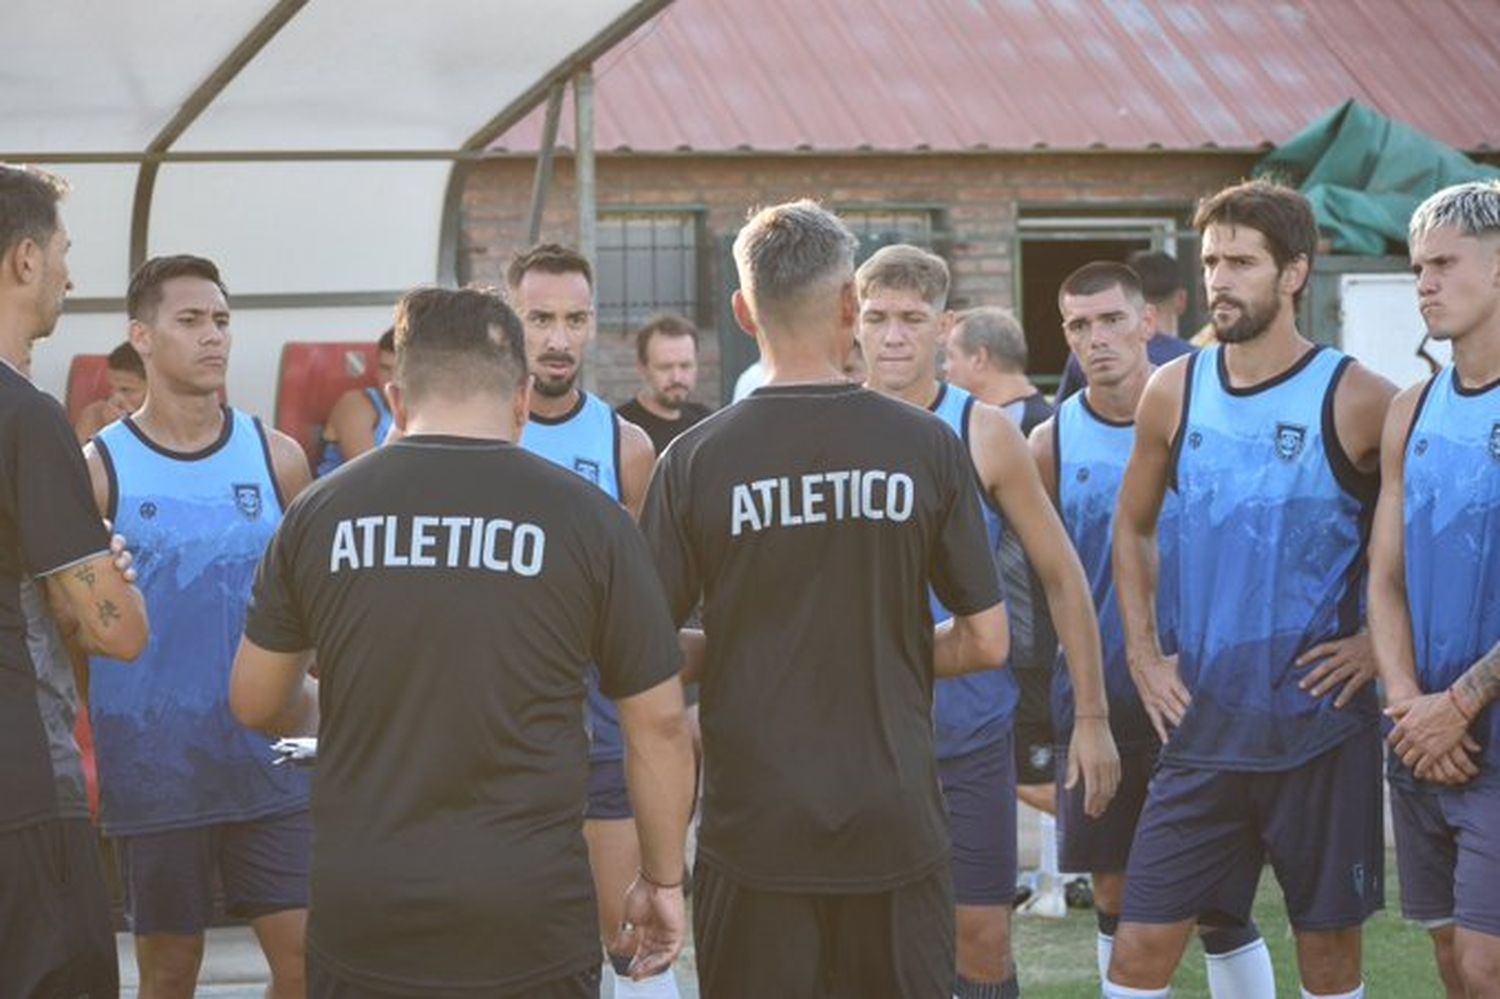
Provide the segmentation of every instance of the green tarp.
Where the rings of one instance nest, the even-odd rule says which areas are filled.
[[[1462,153],[1352,100],[1328,113],[1264,158],[1254,169],[1255,175],[1276,179],[1299,188],[1312,203],[1321,230],[1331,241],[1333,253],[1375,256],[1403,252],[1411,213],[1427,196],[1449,185],[1500,176],[1500,169],[1475,163]]]

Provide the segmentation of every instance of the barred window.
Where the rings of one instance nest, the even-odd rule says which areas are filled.
[[[653,315],[665,312],[676,313],[696,322],[699,318],[699,217],[693,213],[663,212],[601,212],[597,223],[596,270],[598,322],[600,329],[625,331],[637,327]]]
[[[927,209],[881,208],[868,208],[851,207],[837,209],[840,218],[863,243],[872,241],[880,245],[896,242],[908,243],[927,248],[932,247],[935,228],[935,212]]]

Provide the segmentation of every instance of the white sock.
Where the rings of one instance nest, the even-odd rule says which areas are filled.
[[[615,999],[679,999],[679,993],[673,970],[669,969],[654,976],[637,981],[633,981],[627,977],[616,977],[614,992]]]
[[[1057,846],[1056,823],[1053,816],[1044,812],[1038,812],[1040,837],[1039,871],[1044,875],[1051,875],[1055,877],[1059,874]]]
[[[1355,990],[1336,994],[1316,994],[1309,991],[1304,986],[1300,989],[1303,999],[1364,999],[1365,993],[1365,987],[1363,981]]]
[[[1233,951],[1222,954],[1205,954],[1210,995],[1216,999],[1276,999],[1274,972],[1266,943],[1261,937]]]
[[[1169,999],[1171,992],[1170,987],[1158,990],[1146,989],[1137,989],[1119,985],[1112,982],[1105,978],[1102,993],[1104,999]]]
[[[1096,934],[1096,951],[1100,983],[1108,982],[1108,971],[1112,955],[1113,941],[1113,936],[1102,933]]]

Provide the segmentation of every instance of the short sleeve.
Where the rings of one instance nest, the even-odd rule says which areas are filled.
[[[701,586],[695,557],[688,540],[684,511],[678,508],[681,491],[678,484],[680,463],[683,451],[670,448],[659,462],[650,483],[642,511],[640,524],[665,592],[673,621],[680,625],[687,618],[699,601]]]
[[[601,692],[614,700],[646,691],[680,672],[681,656],[676,633],[660,583],[645,542],[622,509],[617,517],[607,519],[610,534],[600,613],[594,633],[593,656],[599,670]]]
[[[946,434],[943,451],[944,479],[950,495],[946,513],[938,530],[931,563],[931,584],[941,603],[956,615],[974,614],[992,607],[1001,600],[1001,592],[984,522],[979,491],[979,482],[966,448],[955,434]]]
[[[314,645],[307,630],[296,592],[294,572],[297,544],[299,518],[294,516],[298,508],[295,504],[279,525],[257,568],[247,612],[244,634],[254,644],[267,651],[284,653],[303,652]]]
[[[29,392],[15,410],[16,424],[9,432],[12,465],[8,472],[14,488],[16,523],[27,570],[33,577],[43,577],[108,551],[109,539],[93,497],[88,470],[79,444],[58,402],[40,392]]]

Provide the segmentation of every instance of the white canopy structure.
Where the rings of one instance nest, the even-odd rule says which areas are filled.
[[[222,267],[235,315],[229,398],[254,413],[270,415],[279,349],[288,340],[373,340],[389,323],[391,303],[411,285],[455,280],[462,174],[491,141],[548,97],[552,121],[571,80],[581,122],[591,119],[591,63],[671,0],[6,0],[0,18],[0,161],[40,164],[65,176],[74,188],[63,212],[73,239],[74,295],[54,337],[38,345],[32,373],[40,386],[61,398],[68,361],[75,352],[106,352],[124,337],[123,297],[132,268],[152,254],[190,252],[214,258]],[[591,146],[579,141],[580,198],[592,199]],[[539,166],[533,214],[539,212],[551,150],[548,142]],[[593,208],[582,203],[580,244],[590,248]]]

